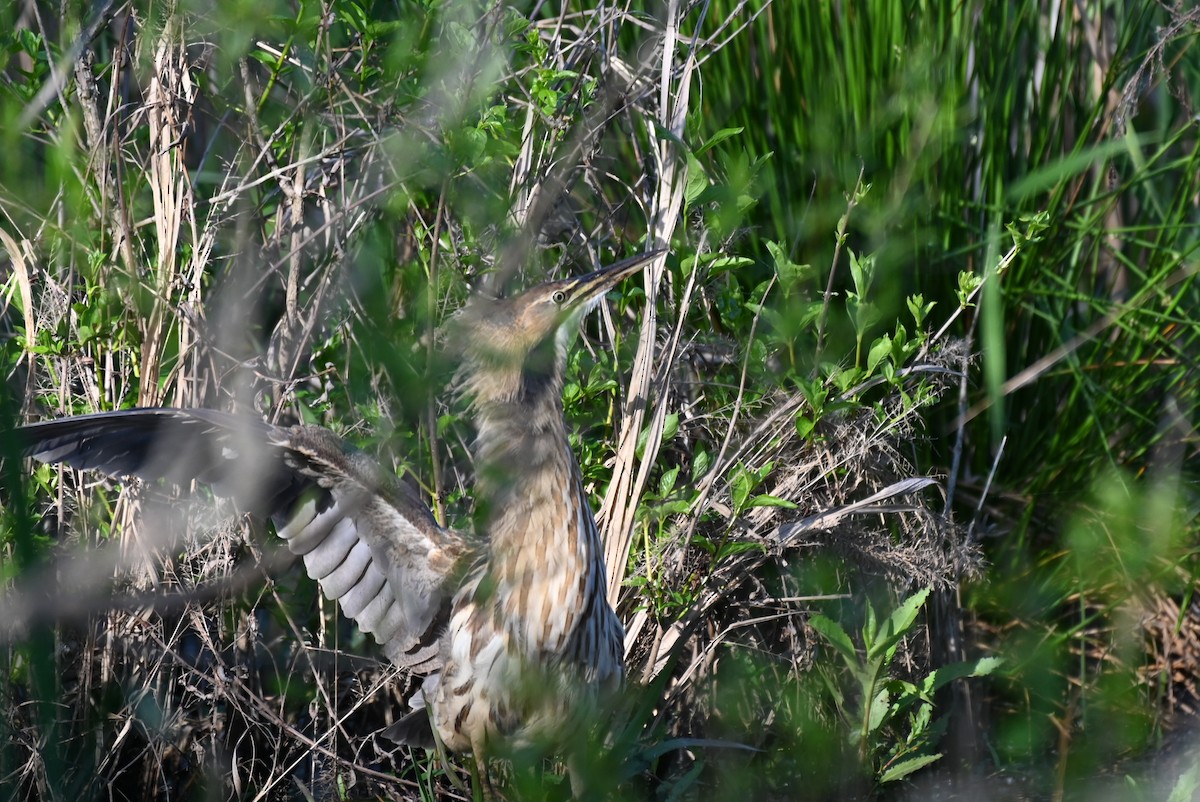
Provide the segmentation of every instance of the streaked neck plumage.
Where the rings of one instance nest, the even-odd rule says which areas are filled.
[[[483,584],[485,592],[494,593],[495,610],[506,616],[502,626],[522,643],[537,643],[541,652],[562,650],[573,631],[574,621],[567,617],[548,639],[543,629],[553,607],[564,605],[570,609],[573,595],[591,593],[604,576],[602,552],[596,527],[563,420],[562,391],[566,351],[578,319],[565,320],[555,336],[539,344],[519,362],[494,359],[487,365],[474,364],[475,372],[464,381],[463,390],[471,396],[476,420],[475,464],[483,527],[490,545],[489,581]]]

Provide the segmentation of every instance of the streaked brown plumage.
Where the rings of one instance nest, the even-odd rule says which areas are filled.
[[[378,641],[391,661],[426,675],[414,712],[386,731],[393,738],[419,743],[431,720],[442,741],[453,750],[481,752],[498,738],[518,743],[557,739],[603,688],[616,686],[622,678],[622,626],[606,599],[602,546],[563,421],[561,395],[565,354],[582,316],[606,291],[659,255],[653,252],[583,276],[545,283],[510,299],[475,298],[454,318],[453,329],[463,353],[458,388],[471,401],[476,423],[476,496],[485,526],[477,537],[442,528],[412,491],[326,429],[310,426],[280,427],[208,410],[139,409],[42,422],[20,429],[25,453],[37,459],[122,476],[209,483],[219,495],[235,496],[247,509],[269,517],[328,597]]]

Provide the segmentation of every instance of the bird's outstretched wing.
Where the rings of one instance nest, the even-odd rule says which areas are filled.
[[[246,510],[271,519],[292,552],[302,556],[308,573],[360,628],[374,636],[393,663],[426,673],[440,667],[438,638],[461,567],[469,556],[464,537],[438,525],[427,508],[410,488],[380,470],[375,462],[324,428],[311,426],[277,427],[255,420],[216,411],[148,408],[39,422],[18,430],[22,452],[35,459],[118,476],[134,476],[186,485],[193,481],[209,484],[217,495],[232,497]]]

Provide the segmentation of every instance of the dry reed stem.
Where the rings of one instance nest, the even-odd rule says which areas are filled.
[[[645,421],[654,371],[658,289],[665,270],[665,258],[649,266],[645,273],[647,302],[626,393],[626,401],[609,488],[597,516],[605,546],[609,604],[617,605],[633,537],[634,513],[660,446],[665,406],[659,405],[658,425],[652,428],[642,454],[640,470],[635,475],[636,449]],[[658,108],[658,124],[675,138],[654,137],[652,149],[659,180],[649,210],[649,245],[667,244],[672,241],[682,208],[687,178],[686,162],[676,143],[682,138],[695,62],[695,53],[689,49],[678,76],[675,69],[681,11],[678,0],[669,0],[665,14],[665,29],[661,47],[661,63]]]

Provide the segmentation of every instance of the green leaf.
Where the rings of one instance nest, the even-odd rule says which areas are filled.
[[[676,413],[669,413],[664,418],[663,430],[661,436],[661,441],[664,443],[674,438],[678,431],[679,427],[679,415]]]
[[[868,732],[876,732],[890,717],[889,713],[891,706],[891,700],[889,691],[883,687],[875,696],[872,700],[867,717]]]
[[[804,304],[800,304],[789,312],[793,329],[803,330],[814,325],[818,319],[824,307],[823,301],[818,300]]]
[[[969,271],[963,271],[959,273],[957,294],[960,306],[964,308],[971,307],[970,298],[973,292],[983,283],[983,279],[979,276]]]
[[[597,372],[589,376],[586,391],[586,397],[594,397],[601,394],[616,391],[618,388],[617,382],[613,379],[599,376]]]
[[[336,5],[338,17],[354,30],[361,33],[367,30],[369,22],[368,16],[359,4],[352,2],[343,2]]]
[[[907,306],[914,319],[918,330],[922,327],[927,316],[937,303],[933,301],[926,303],[922,294],[916,294],[909,297],[906,301]]]
[[[815,423],[812,419],[805,415],[797,414],[795,421],[795,426],[797,434],[801,439],[806,439],[815,427]]]
[[[739,465],[731,483],[731,498],[735,514],[739,514],[743,510],[753,488],[752,479],[745,469],[745,468]]]
[[[828,387],[820,380],[807,380],[802,378],[797,381],[800,390],[804,396],[810,408],[814,413],[816,417],[820,416],[829,392]]]
[[[833,646],[842,656],[854,672],[859,671],[859,658],[856,648],[845,631],[838,623],[827,617],[819,614],[810,617],[809,624]]]
[[[868,600],[865,605],[865,620],[863,630],[864,643],[867,645],[869,654],[871,644],[876,640],[878,626],[876,613],[873,605]]]
[[[893,633],[905,633],[912,625],[931,592],[931,587],[925,587],[912,594],[893,611],[890,617]]]
[[[841,393],[845,393],[852,387],[858,384],[864,374],[860,368],[851,366],[843,368],[835,365],[830,377],[838,391]],[[849,405],[844,408],[853,408],[854,405]],[[833,411],[827,407],[826,412]]]
[[[659,498],[666,498],[674,488],[680,469],[678,465],[664,472],[660,478],[658,492]]]
[[[748,508],[759,507],[778,507],[790,509],[797,509],[797,505],[793,502],[787,499],[766,494],[761,494],[753,497],[747,505]]]
[[[873,658],[885,653],[889,660],[895,647],[908,632],[928,597],[931,589],[927,587],[916,592],[903,601],[891,614],[888,619],[888,625],[879,634],[879,638],[867,641],[868,656]]]
[[[682,514],[688,512],[692,506],[692,502],[686,499],[678,499],[658,505],[654,510],[659,517]]]
[[[910,743],[924,738],[931,733],[928,732],[930,724],[933,710],[933,705],[928,703],[918,705],[916,711],[910,718],[910,738],[908,739]]]
[[[774,267],[785,293],[795,285],[813,276],[814,272],[810,264],[796,264],[789,258],[785,249],[781,244],[773,241],[766,241],[766,247],[771,255]]]
[[[672,413],[665,416],[660,441],[664,442],[672,438],[678,432],[679,417],[677,413]],[[642,458],[652,430],[653,422],[651,422],[640,432],[637,443],[635,447],[635,453],[639,460]]]
[[[874,281],[876,264],[874,255],[865,255],[861,257],[854,252],[849,251],[850,269],[857,295],[861,298],[865,298],[869,293]]]
[[[744,129],[743,127],[722,128],[695,150],[696,155],[701,155],[711,149],[716,145],[730,138],[738,135],[742,133]]]
[[[720,273],[745,267],[755,264],[754,260],[746,257],[732,256],[726,256],[718,254],[709,254],[704,258],[700,260],[700,264],[707,266],[707,277],[710,279]],[[684,259],[683,264],[684,269],[695,266],[696,259]]]
[[[887,770],[879,779],[880,785],[902,779],[916,771],[935,762],[941,758],[942,753],[928,755],[924,755],[899,762]]]
[[[932,694],[950,682],[961,678],[987,676],[1000,667],[1003,663],[1003,659],[995,657],[985,657],[977,660],[954,663],[939,667],[926,676],[922,684],[923,689],[926,694]]]
[[[685,200],[688,206],[692,205],[710,185],[710,180],[702,164],[689,152],[687,158],[687,179],[685,187]]]
[[[868,352],[868,356],[866,368],[867,375],[873,375],[877,367],[882,360],[890,355],[892,350],[892,340],[889,335],[885,334],[873,342]]]
[[[1170,793],[1167,802],[1189,802],[1195,798],[1196,793],[1200,788],[1200,762],[1196,762],[1187,770],[1180,775]]]
[[[847,306],[857,334],[862,335],[872,326],[882,318],[882,314],[877,305],[870,301],[864,300],[854,293],[847,293]]]
[[[1126,150],[1128,146],[1122,138],[1115,138],[1085,149],[1071,152],[1055,161],[1048,160],[1034,170],[1030,170],[1022,179],[1014,182],[1007,192],[1007,197],[1012,200],[1022,199],[1044,191],[1096,165],[1101,164]]]
[[[894,697],[893,705],[896,711],[910,707],[915,703],[921,701],[930,701],[924,694],[923,689],[912,683],[901,679],[892,679],[887,681],[886,686]]]

